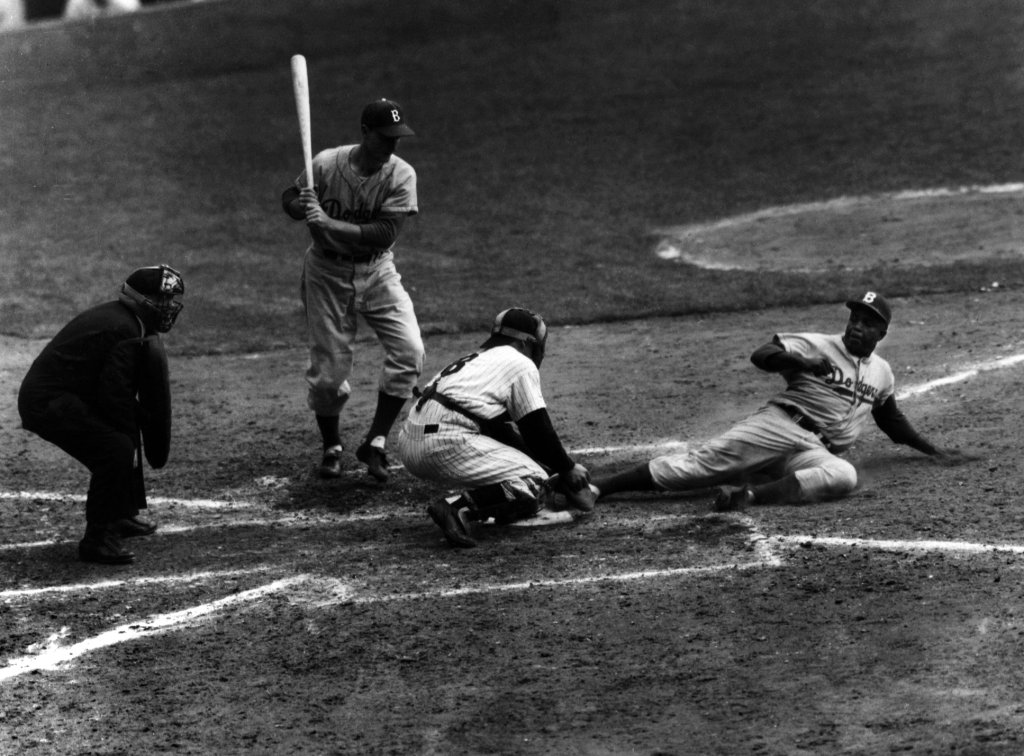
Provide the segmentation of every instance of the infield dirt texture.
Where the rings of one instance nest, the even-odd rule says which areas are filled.
[[[1016,2],[693,2],[286,2],[219,0],[92,23],[55,24],[0,36],[0,562],[0,754],[1018,754],[1024,751],[1024,619],[1021,431],[1024,12]],[[399,100],[420,136],[399,146],[419,172],[421,209],[396,248],[427,337],[427,376],[478,344],[493,313],[514,303],[540,310],[553,325],[542,376],[554,421],[574,455],[595,472],[622,467],[711,436],[759,406],[781,383],[751,366],[748,354],[778,331],[842,329],[845,296],[870,287],[891,297],[895,323],[878,350],[893,364],[902,408],[930,440],[978,453],[978,463],[948,470],[870,430],[849,453],[863,484],[847,501],[712,515],[712,493],[615,496],[588,517],[484,531],[477,550],[450,550],[423,509],[444,490],[414,480],[396,464],[389,485],[377,486],[350,453],[340,481],[316,479],[317,435],[304,402],[304,338],[296,289],[305,231],[279,211],[278,192],[302,167],[287,60],[296,52],[309,58],[314,149],[355,139],[358,109],[379,94]],[[136,564],[116,569],[78,563],[86,471],[17,425],[17,385],[45,341],[79,309],[106,299],[134,266],[165,261],[182,269],[188,289],[184,315],[168,337],[176,424],[169,466],[148,476],[157,535],[134,544]],[[371,414],[381,351],[368,333],[360,345],[344,441],[352,451]]]

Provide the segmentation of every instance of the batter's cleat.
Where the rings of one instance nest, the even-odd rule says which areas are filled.
[[[456,508],[445,499],[431,504],[427,508],[427,512],[443,533],[446,539],[451,545],[465,548],[474,547],[478,544],[469,534],[469,507]]]
[[[91,525],[87,527],[85,535],[79,544],[79,560],[87,562],[116,565],[131,564],[134,560],[134,554],[124,547],[116,531],[110,526],[105,525],[101,526]]]
[[[356,454],[357,459],[367,465],[367,470],[370,475],[380,482],[386,482],[389,477],[388,464],[384,450],[382,437],[379,437],[372,442],[366,441],[357,449]]]
[[[325,449],[318,471],[321,478],[339,478],[341,475],[341,455],[344,448],[340,445],[336,445]]]
[[[118,520],[113,523],[112,527],[121,538],[142,537],[151,535],[156,532],[158,526],[152,523],[146,522],[135,517],[131,517]]]
[[[730,487],[726,486],[721,488],[714,502],[713,509],[717,512],[738,511],[755,504],[755,496],[752,490],[748,486],[740,487]]]

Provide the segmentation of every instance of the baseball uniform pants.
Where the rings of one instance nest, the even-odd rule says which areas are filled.
[[[361,315],[376,334],[386,354],[378,384],[379,391],[392,396],[409,399],[423,368],[424,348],[412,301],[403,286],[390,251],[366,262],[330,258],[311,248],[306,254],[301,285],[301,298],[304,306],[310,343],[310,359],[306,377],[308,385],[308,406],[318,415],[333,416],[339,414],[351,390],[348,379],[352,371],[357,324],[357,315]]]
[[[857,472],[853,465],[830,452],[815,434],[800,427],[779,407],[767,405],[719,436],[684,452],[655,458],[649,464],[652,480],[658,488],[665,490],[690,490],[725,484],[744,483],[746,476],[755,473],[765,473],[776,479],[794,473],[801,490],[800,501],[807,502],[844,496],[853,491],[857,483]]]
[[[146,507],[145,488],[139,446],[131,436],[113,428],[79,397],[71,394],[63,394],[53,399],[37,414],[22,413],[23,426],[64,451],[83,464],[92,473],[86,500],[86,519],[89,524],[100,525],[123,518],[133,517]]]
[[[500,485],[505,492],[508,502],[525,498],[536,500],[548,475],[540,465],[524,453],[471,429],[448,423],[433,423],[419,424],[410,421],[403,426],[398,439],[399,454],[403,464],[410,473],[420,478],[467,490],[472,498],[472,491],[487,486]]]

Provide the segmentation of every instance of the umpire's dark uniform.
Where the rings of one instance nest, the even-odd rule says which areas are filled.
[[[20,386],[18,405],[23,427],[64,450],[87,467],[92,474],[86,504],[87,529],[79,554],[89,561],[124,563],[133,558],[119,543],[118,536],[146,534],[141,532],[123,532],[139,525],[135,517],[146,504],[140,449],[139,405],[136,398],[143,375],[143,353],[148,335],[157,338],[129,306],[117,300],[91,308],[71,320],[38,355]]]

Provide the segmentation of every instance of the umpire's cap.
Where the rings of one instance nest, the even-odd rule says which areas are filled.
[[[847,307],[851,309],[860,308],[868,310],[883,320],[887,327],[891,321],[891,308],[885,299],[879,294],[873,291],[867,291],[859,299],[852,299],[846,302]]]
[[[409,136],[414,136],[415,132],[406,123],[402,107],[397,102],[385,98],[381,98],[366,105],[361,115],[361,124],[371,130],[390,138]]]
[[[547,326],[541,316],[527,309],[519,307],[512,307],[501,312],[497,315],[491,329],[491,335],[501,335],[535,344],[544,345],[547,335]]]

